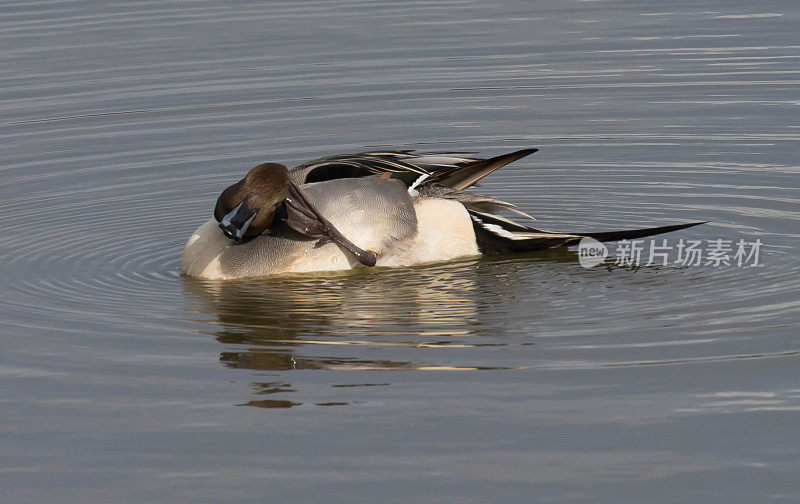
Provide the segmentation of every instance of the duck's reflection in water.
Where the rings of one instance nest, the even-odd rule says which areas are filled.
[[[425,369],[471,369],[437,362],[434,348],[468,349],[480,345],[475,337],[481,328],[480,308],[486,305],[486,297],[514,289],[513,267],[526,267],[524,262],[513,260],[497,261],[478,259],[440,265],[402,269],[360,269],[342,273],[293,275],[238,281],[200,281],[187,278],[184,283],[191,311],[212,314],[211,332],[226,348],[219,358],[226,366],[263,371],[279,371],[295,369],[358,370]],[[253,383],[259,395],[293,392],[291,384],[278,381]],[[297,404],[291,401],[262,399],[247,404],[265,407],[290,407]],[[547,261],[574,260],[574,253],[538,254]],[[511,275],[496,275],[498,269],[508,274],[511,267]]]

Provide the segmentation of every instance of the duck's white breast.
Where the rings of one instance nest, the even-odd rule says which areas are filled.
[[[361,266],[351,255],[332,242],[318,247],[315,240],[297,240],[279,236],[263,235],[246,244],[240,245],[225,237],[214,219],[210,219],[193,233],[185,246],[181,261],[181,271],[190,276],[208,279],[225,279],[264,276],[272,274],[343,270]],[[379,217],[364,212],[363,217],[353,218],[358,212],[349,214],[348,220],[340,222],[332,221],[342,233],[357,245],[378,252],[377,266],[395,267],[442,261],[479,254],[471,220],[464,206],[454,200],[432,199],[421,199],[414,202],[413,208],[416,215],[416,232],[411,231],[402,236],[387,237],[389,231]]]

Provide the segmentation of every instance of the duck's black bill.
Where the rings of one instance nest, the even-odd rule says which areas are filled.
[[[238,241],[242,240],[250,224],[258,211],[256,211],[249,208],[244,200],[221,219],[219,223],[219,227],[227,237]]]

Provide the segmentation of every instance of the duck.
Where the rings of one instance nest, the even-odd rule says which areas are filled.
[[[513,203],[469,190],[483,178],[502,167],[536,152],[535,147],[487,158],[476,157],[475,153],[459,152],[418,153],[412,150],[372,151],[319,158],[290,169],[279,163],[267,162],[252,168],[242,179],[223,190],[217,199],[212,217],[191,234],[181,255],[180,270],[186,276],[212,280],[240,279],[290,273],[305,273],[379,267],[403,267],[487,255],[522,253],[575,245],[587,237],[602,242],[634,239],[680,230],[701,224],[705,221],[636,229],[595,232],[556,232],[528,225],[527,221],[536,219]]]

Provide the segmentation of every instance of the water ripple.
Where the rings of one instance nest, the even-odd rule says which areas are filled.
[[[325,19],[320,29],[332,34],[379,19],[401,20],[405,31],[436,42],[440,50],[426,55],[400,44],[356,48],[351,41],[325,46],[308,40],[302,54],[281,49],[232,54],[205,41],[203,53],[186,48],[193,36],[175,37],[169,32],[188,26],[243,25],[259,41],[255,25],[268,17],[260,8],[232,11],[204,2],[189,11],[150,4],[95,14],[58,2],[39,5],[6,4],[0,35],[7,61],[2,139],[7,144],[0,203],[4,328],[57,327],[96,334],[148,327],[178,335],[177,320],[225,345],[220,359],[229,366],[262,369],[555,369],[701,362],[747,357],[792,355],[797,349],[783,338],[797,320],[800,201],[795,182],[800,168],[790,158],[800,140],[795,124],[772,124],[762,118],[762,110],[794,111],[799,99],[783,90],[797,85],[796,46],[791,39],[759,40],[737,32],[731,22],[784,23],[781,13],[623,12],[607,33],[595,33],[590,19],[563,19],[557,10],[539,16],[497,15],[466,23],[475,31],[467,41],[461,33],[463,22],[448,18],[453,7],[478,9],[462,2],[438,2],[414,6],[428,13],[423,21],[405,5],[377,5],[366,18],[358,2],[342,2],[334,19],[325,5],[272,4],[268,16],[290,24]],[[505,169],[485,182],[482,190],[513,201],[542,219],[542,226],[575,231],[704,219],[712,222],[681,237],[762,240],[765,246],[762,268],[579,268],[574,252],[561,251],[524,257],[472,260],[400,271],[381,270],[218,284],[180,278],[177,267],[182,244],[192,229],[207,218],[217,192],[251,166],[268,158],[292,165],[316,156],[377,146],[437,149],[459,148],[493,153],[531,145],[543,148],[535,157]],[[504,28],[534,21],[551,23],[581,37],[547,42],[504,35]],[[641,33],[641,23],[659,23],[677,15],[707,26],[704,33]],[[93,36],[125,27],[126,33],[98,45]],[[23,63],[53,53],[47,65]],[[166,43],[184,57],[164,58]],[[91,55],[105,57],[103,66],[90,65]],[[288,30],[283,42],[296,42]],[[149,47],[150,58],[136,54]]]

